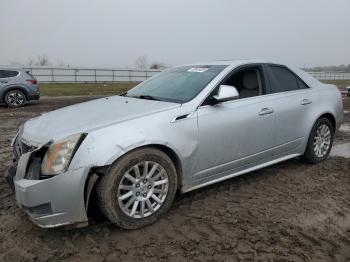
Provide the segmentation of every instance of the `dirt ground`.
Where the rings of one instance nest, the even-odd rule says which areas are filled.
[[[31,223],[28,218],[17,206],[12,192],[3,179],[0,177],[0,261],[191,261],[350,261],[350,158],[343,158],[333,154],[326,162],[316,165],[309,165],[295,159],[177,197],[171,210],[163,219],[152,225],[139,230],[125,231],[113,226],[103,218],[95,214],[86,228],[67,230],[61,228],[47,230],[39,228]],[[26,120],[44,112],[86,100],[92,98],[51,98],[42,100],[37,104],[31,104],[21,109],[8,109],[0,106],[0,174],[4,172],[11,159],[11,150],[8,142],[15,134],[19,126]],[[345,124],[336,139],[336,147],[350,142],[350,97],[344,98]]]

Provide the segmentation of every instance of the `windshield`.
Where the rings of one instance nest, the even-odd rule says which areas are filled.
[[[190,101],[202,91],[206,85],[208,85],[227,65],[198,65],[194,66],[189,66],[179,67],[165,71],[140,84],[134,88],[127,92],[126,96],[136,97],[144,99],[148,99],[173,102],[182,103]]]

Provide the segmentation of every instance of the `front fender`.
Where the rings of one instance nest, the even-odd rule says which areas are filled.
[[[170,123],[171,117],[167,116],[161,117],[159,115],[146,117],[141,119],[137,119],[118,124],[91,132],[87,136],[76,153],[71,163],[70,168],[91,167],[98,167],[111,165],[119,158],[134,149],[150,145],[160,145],[171,149],[176,155],[181,164],[183,173],[187,174],[191,173],[190,167],[191,167],[192,156],[197,147],[198,141],[197,114],[193,116],[177,123]]]

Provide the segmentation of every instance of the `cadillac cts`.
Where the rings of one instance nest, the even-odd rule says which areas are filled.
[[[298,157],[310,163],[318,163],[326,159],[331,149],[334,135],[342,122],[343,115],[341,95],[337,88],[331,85],[322,84],[307,74],[291,67],[255,60],[233,60],[180,66],[163,72],[140,84],[125,94],[100,99],[56,110],[27,121],[20,129],[12,143],[14,155],[13,164],[6,173],[7,180],[14,186],[18,204],[36,224],[42,227],[53,227],[71,224],[79,226],[86,225],[88,221],[87,211],[92,194],[96,195],[101,211],[112,223],[126,229],[135,229],[154,222],[169,210],[177,191],[184,193],[202,187],[292,158]]]

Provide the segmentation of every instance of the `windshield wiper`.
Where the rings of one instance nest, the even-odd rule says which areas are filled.
[[[124,96],[129,97],[148,100],[160,101],[167,102],[178,103],[182,103],[182,101],[181,100],[171,99],[166,98],[158,97],[147,95],[130,95],[126,93],[125,94]]]
[[[153,96],[147,95],[140,95],[139,98],[142,99],[151,100],[160,101],[162,100],[158,98]]]
[[[128,95],[126,92],[125,96],[136,98],[148,100],[162,101],[161,99],[153,96],[147,95],[138,95],[132,96],[134,95]]]

